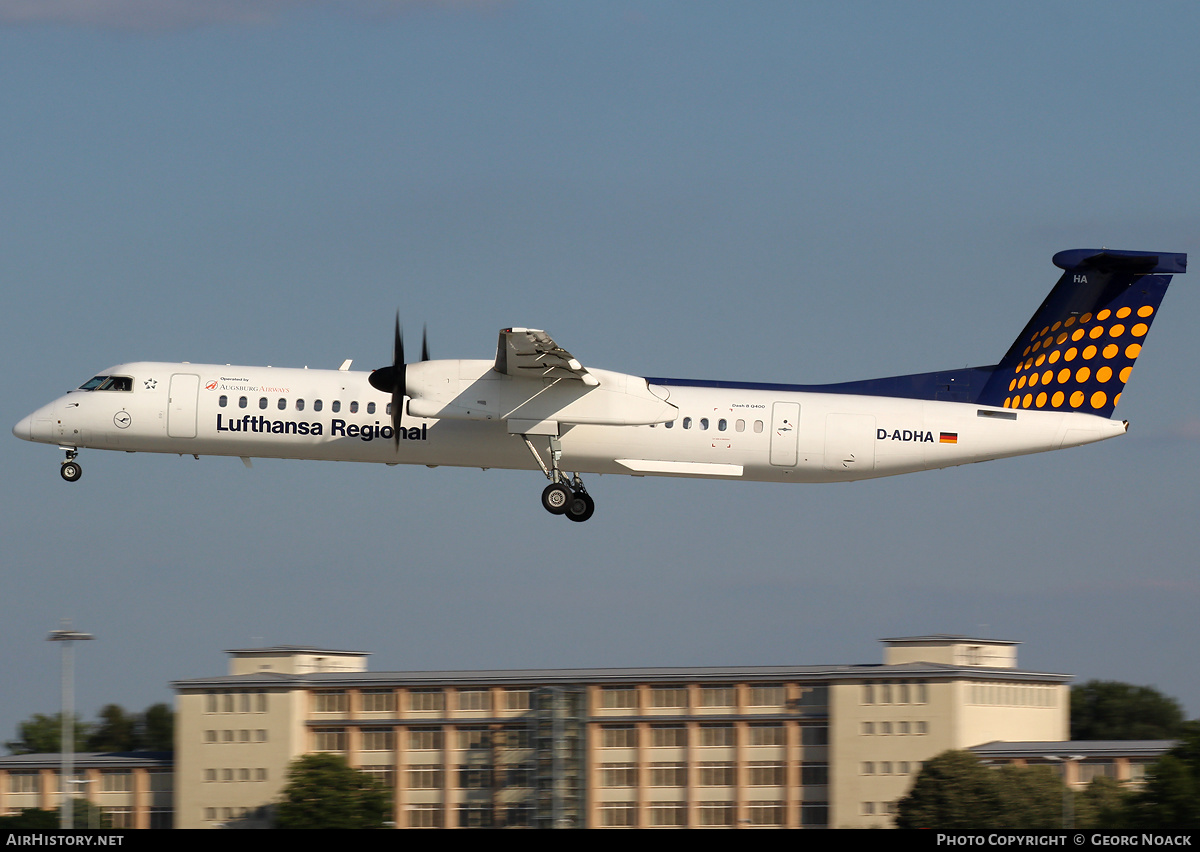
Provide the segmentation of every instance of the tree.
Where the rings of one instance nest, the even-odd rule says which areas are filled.
[[[150,706],[141,717],[139,744],[140,748],[151,751],[174,751],[174,714],[169,705],[162,703]]]
[[[139,719],[136,714],[130,714],[117,704],[108,704],[101,709],[98,721],[87,741],[87,751],[96,752],[130,752],[136,750]]]
[[[1075,823],[1078,828],[1111,830],[1128,828],[1128,809],[1132,794],[1113,778],[1098,776],[1092,780],[1088,787],[1077,796],[1075,806],[1076,819]]]
[[[1180,734],[1184,720],[1183,710],[1178,702],[1150,687],[1130,685],[1122,682],[1094,680],[1071,688],[1070,717],[1071,740],[1139,740],[1172,739]]]
[[[965,751],[947,751],[928,761],[917,777],[909,794],[898,802],[897,828],[971,829],[989,827],[987,820],[999,810],[999,792],[990,771],[982,765],[974,755]]]
[[[130,713],[117,704],[109,704],[101,709],[97,723],[85,723],[75,716],[75,752],[129,752],[142,750],[173,751],[174,713],[166,703],[149,706],[144,713]],[[11,754],[58,753],[61,749],[61,714],[48,715],[35,714],[32,718],[18,725],[18,739],[5,743]]]
[[[1146,785],[1142,792],[1133,798],[1128,809],[1131,828],[1200,829],[1200,720],[1185,723],[1182,727],[1181,743],[1153,764],[1148,771]]]
[[[998,770],[987,768],[972,753],[965,751],[947,751],[930,760],[919,774],[910,793],[898,802],[897,828],[957,829],[1022,829],[1061,828],[1063,818],[1064,784],[1046,768],[1003,767]]]
[[[11,754],[48,754],[61,752],[62,713],[52,715],[36,714],[30,719],[18,724],[18,739],[5,743]],[[85,751],[91,726],[82,722],[76,714],[74,728],[76,752]]]
[[[276,810],[276,827],[292,829],[349,829],[382,828],[391,811],[390,795],[385,788],[369,776],[350,767],[341,755],[318,753],[302,756],[293,762],[288,772],[288,781]]]

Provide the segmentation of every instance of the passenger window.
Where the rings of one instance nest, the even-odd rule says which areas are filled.
[[[763,421],[759,420],[754,421],[753,431],[756,433],[761,433],[763,430]]]
[[[335,413],[340,412],[340,401],[336,400],[331,403],[331,411]]]
[[[266,397],[261,397],[259,401],[259,409],[266,409],[268,405],[268,401]]]
[[[390,402],[386,407],[386,412],[385,412],[387,416],[391,416],[392,412],[392,405]]]
[[[317,412],[321,411],[323,407],[323,403],[321,399],[316,399],[313,404],[313,410]]]
[[[373,402],[369,402],[367,405],[367,414],[374,414],[376,409],[376,404]]]
[[[350,413],[358,413],[358,401],[352,401],[349,406]]]
[[[735,424],[735,430],[740,433],[745,431],[745,419],[738,419]]]
[[[247,397],[243,396],[239,398],[239,408],[246,408],[248,404]]]
[[[221,395],[219,398],[219,407],[223,408],[227,407],[228,399],[227,395]]]
[[[718,423],[718,427],[719,431],[726,431],[728,425],[726,419],[721,419]]]
[[[702,418],[700,421],[700,430],[707,430],[709,427],[709,420],[706,418]]]
[[[667,421],[664,426],[668,429],[672,429],[674,425],[674,421]]]
[[[305,406],[305,402],[302,398],[296,400],[296,404],[295,406],[297,411],[303,411]]]
[[[683,420],[683,429],[691,429],[691,422],[692,422],[690,417],[685,417]]]
[[[286,398],[281,397],[278,402],[278,410],[286,410]]]

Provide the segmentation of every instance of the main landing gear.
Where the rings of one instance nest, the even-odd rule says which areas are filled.
[[[560,466],[562,452],[558,437],[550,437],[551,467],[547,467],[527,435],[521,434],[522,439],[551,483],[542,492],[541,501],[544,508],[553,515],[564,515],[570,520],[576,522],[584,522],[592,516],[595,510],[595,503],[586,490],[578,474],[572,475],[569,481]]]
[[[66,459],[62,462],[60,469],[60,474],[65,481],[72,482],[76,481],[81,477],[82,471],[82,467],[75,459],[77,455],[76,449],[65,448]]]

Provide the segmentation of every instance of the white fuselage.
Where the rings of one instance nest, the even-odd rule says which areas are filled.
[[[892,475],[1081,445],[1122,434],[1126,424],[1083,413],[1007,409],[961,403],[800,391],[781,386],[739,387],[676,385],[664,380],[649,389],[675,411],[673,419],[651,425],[560,425],[563,470],[579,473],[681,476],[785,482],[837,482]],[[403,416],[401,440],[393,440],[388,395],[371,387],[364,372],[141,362],[114,366],[104,374],[132,378],[130,389],[71,391],[23,420],[12,430],[20,438],[73,449],[92,448],[144,452],[537,470],[537,463],[509,420],[503,416],[468,419]],[[535,431],[529,440],[548,462],[548,439]]]

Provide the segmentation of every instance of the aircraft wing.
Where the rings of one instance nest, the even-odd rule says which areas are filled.
[[[600,383],[570,353],[562,348],[547,334],[541,330],[520,328],[509,328],[500,330],[494,371],[513,377],[543,379],[568,379],[581,381],[585,386],[594,387]]]

